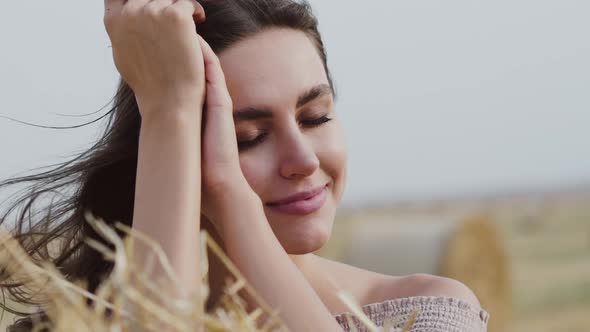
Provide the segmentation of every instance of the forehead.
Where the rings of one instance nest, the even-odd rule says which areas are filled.
[[[315,46],[306,34],[297,30],[283,28],[266,30],[239,42],[222,52],[219,57],[226,79],[228,87],[235,109],[252,106],[264,106],[270,108],[292,106],[296,101],[299,94],[318,84],[328,82],[321,59]]]

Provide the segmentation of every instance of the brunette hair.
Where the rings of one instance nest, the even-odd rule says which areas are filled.
[[[109,275],[112,269],[112,263],[104,259],[101,254],[87,245],[83,239],[91,238],[108,245],[85,221],[84,212],[88,210],[108,223],[119,221],[128,225],[132,225],[138,148],[141,119],[133,92],[124,80],[120,79],[110,110],[96,120],[73,127],[56,127],[60,129],[74,128],[92,123],[106,117],[107,121],[105,131],[94,145],[68,161],[48,166],[50,170],[26,176],[12,178],[0,182],[0,189],[16,184],[32,183],[20,192],[18,197],[0,217],[0,226],[4,225],[11,213],[22,206],[11,226],[11,233],[36,262],[48,261],[54,264],[62,274],[70,280],[86,280],[90,292],[95,292],[102,279]],[[206,13],[206,20],[196,25],[197,31],[218,54],[235,43],[268,28],[290,28],[304,32],[314,44],[322,61],[334,96],[335,90],[328,67],[326,51],[318,27],[318,21],[307,1],[283,0],[199,0]],[[22,282],[15,282],[0,269],[0,288],[8,291],[13,302],[42,307],[30,292],[25,289]],[[1,307],[19,316],[25,316],[11,326],[8,331],[31,331],[32,320],[28,313],[19,311],[0,303]],[[51,203],[42,207],[43,215],[38,218],[32,211],[33,204],[45,194],[50,194]]]

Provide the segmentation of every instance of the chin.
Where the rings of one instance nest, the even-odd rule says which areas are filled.
[[[333,224],[335,219],[336,211],[330,198],[321,210],[317,211],[317,214],[313,214],[305,216],[286,216],[266,211],[268,220],[273,232],[280,243],[287,253],[291,255],[302,255],[315,252],[325,246],[331,236]]]
[[[323,247],[327,243],[330,238],[332,229],[332,222],[316,220],[314,224],[290,229],[283,229],[277,233],[275,230],[277,238],[287,253],[291,255],[301,255],[315,252]]]
[[[291,243],[283,244],[283,247],[289,255],[302,255],[312,253],[320,249],[324,246],[327,241],[323,241],[321,242],[309,242],[304,244],[300,243]]]

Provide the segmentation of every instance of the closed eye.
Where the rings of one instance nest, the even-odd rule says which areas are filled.
[[[306,120],[301,122],[312,127],[313,127],[321,125],[327,122],[332,120],[333,119],[326,117],[328,116],[323,116],[319,118],[312,120]]]
[[[264,133],[251,140],[238,142],[238,149],[241,151],[255,146],[264,141],[268,134],[269,133]],[[321,117],[316,119],[310,120],[305,120],[300,122],[304,125],[311,127],[317,127],[322,125],[332,120],[333,119],[326,116]]]
[[[252,140],[238,142],[238,148],[239,150],[243,150],[254,146],[261,142],[265,139],[268,134],[267,133],[263,133]]]

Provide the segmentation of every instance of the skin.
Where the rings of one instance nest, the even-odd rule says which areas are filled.
[[[347,165],[347,152],[343,128],[335,108],[335,104],[321,60],[311,40],[302,32],[289,29],[268,29],[238,43],[218,55],[224,72],[228,89],[232,99],[234,112],[250,107],[272,111],[272,118],[240,120],[235,121],[236,138],[240,146],[239,159],[241,169],[250,187],[262,200],[266,217],[276,237],[294,262],[306,275],[308,279],[323,283],[318,271],[325,267],[313,252],[324,246],[330,237],[337,207],[341,200],[346,183]],[[275,210],[265,204],[307,189],[320,186],[328,183],[327,200],[320,210],[307,215],[290,215]],[[298,96],[316,86],[325,86],[321,95],[298,108],[296,104]],[[210,277],[212,285],[225,278],[222,267],[212,265],[219,262],[213,256]],[[263,133],[266,138],[255,146],[243,147],[242,142],[252,140]],[[330,121],[314,126],[308,123],[326,116]],[[211,232],[213,228],[202,223]],[[217,233],[216,240],[223,241]]]
[[[341,200],[346,180],[347,153],[342,125],[337,113],[322,63],[313,44],[303,32],[284,29],[273,29],[258,34],[234,46],[220,55],[220,60],[234,105],[234,110],[250,107],[270,109],[273,119],[241,120],[235,123],[238,142],[250,140],[263,133],[267,134],[266,139],[255,146],[240,150],[240,165],[247,182],[265,204],[304,190],[328,184],[328,197],[324,206],[318,211],[305,216],[285,214],[265,205],[265,213],[273,231],[286,251],[293,255],[301,255],[300,259],[323,246],[330,236],[337,206]],[[311,88],[319,85],[325,86],[325,94],[307,103],[300,108],[296,108],[297,97]],[[332,120],[316,126],[310,125],[307,121],[319,119],[324,116]]]
[[[253,190],[242,173],[232,112],[233,105],[219,59],[204,40],[194,33],[194,13],[200,9],[194,1],[152,0],[106,0],[105,5],[105,26],[112,42],[114,61],[122,76],[134,92],[141,117],[134,205],[133,228],[159,243],[176,277],[173,289],[163,289],[161,295],[179,297],[199,295],[201,274],[199,230],[202,216],[213,223],[223,237],[226,253],[243,276],[247,279],[267,305],[266,309],[277,308],[279,317],[292,330],[310,330],[333,331],[340,329],[337,322],[330,316],[330,312],[274,234],[266,215],[263,200]],[[133,249],[135,253],[132,264],[144,265],[149,251],[136,241]],[[148,277],[159,278],[164,272],[158,264]],[[246,297],[249,305],[263,302]],[[291,301],[297,295],[298,302]]]
[[[333,110],[333,99],[325,95],[299,108],[294,107],[297,96],[311,87],[327,82],[318,54],[302,33],[290,30],[265,31],[234,45],[218,57],[202,38],[194,39],[193,15],[203,9],[193,0],[174,1],[170,0],[105,0],[105,25],[113,46],[113,56],[120,73],[133,89],[142,119],[139,144],[133,227],[158,242],[170,260],[178,278],[178,297],[194,291],[200,280],[200,265],[194,260],[201,255],[197,232],[200,227],[209,228],[235,265],[270,306],[281,309],[281,316],[287,325],[295,330],[337,330],[338,326],[330,315],[343,311],[334,298],[336,289],[348,290],[362,304],[398,296],[399,292],[386,292],[401,289],[399,281],[411,279],[384,276],[322,259],[312,254],[327,241],[344,186],[346,171],[346,153],[341,127]],[[328,183],[328,199],[322,209],[306,216],[288,216],[270,209],[266,203]],[[234,110],[246,107],[266,107],[272,111],[272,120],[253,122],[233,121]],[[257,146],[239,152],[235,141],[251,140],[252,131],[266,131],[266,139]],[[224,271],[211,260],[212,300],[215,300]],[[316,127],[307,127],[308,118],[330,110],[330,121]],[[422,289],[430,295],[438,294],[442,284],[423,277]],[[137,264],[143,264],[145,248],[135,248]],[[463,298],[455,284],[448,283],[447,292]],[[412,293],[416,282],[403,284],[405,291]],[[163,274],[158,269],[154,276]]]
[[[232,101],[234,112],[248,108],[266,109],[272,112],[272,118],[235,121],[236,137],[239,144],[265,134],[265,139],[253,146],[240,149],[239,156],[240,167],[249,185],[265,204],[306,189],[328,183],[328,198],[320,210],[308,215],[291,215],[278,212],[265,205],[264,212],[275,236],[333,315],[350,310],[336,296],[337,290],[344,290],[351,294],[362,304],[380,302],[395,298],[424,295],[442,295],[458,297],[479,306],[477,298],[466,286],[452,279],[423,274],[400,276],[384,275],[320,257],[312,253],[326,244],[330,237],[336,212],[345,188],[347,171],[347,152],[342,124],[336,111],[333,95],[328,91],[297,109],[296,105],[297,97],[314,86],[327,85],[328,80],[316,48],[308,37],[301,31],[273,27],[241,41],[218,55]],[[209,255],[211,291],[209,305],[213,305],[222,291],[222,282],[228,274],[216,257]],[[201,223],[223,247],[223,239],[206,219]],[[320,119],[323,115],[332,120],[315,127],[305,125],[305,121]]]

